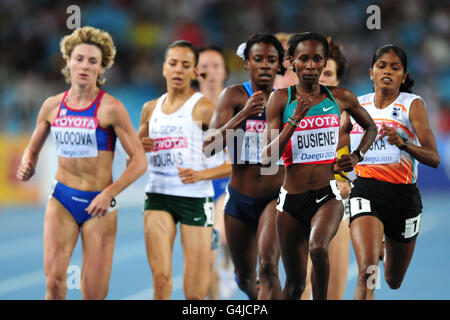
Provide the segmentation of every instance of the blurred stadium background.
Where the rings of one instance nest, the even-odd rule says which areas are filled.
[[[254,32],[289,32],[315,31],[331,37],[342,46],[349,63],[349,73],[341,84],[359,95],[373,90],[368,74],[372,56],[379,45],[395,42],[406,50],[409,60],[408,71],[416,82],[413,91],[425,99],[441,158],[441,165],[437,170],[420,165],[418,183],[424,198],[424,217],[415,255],[402,288],[394,293],[382,282],[377,297],[388,299],[450,299],[450,276],[448,272],[450,263],[448,226],[450,203],[450,2],[445,0],[403,0],[399,1],[349,0],[334,1],[274,0],[241,1],[237,0],[116,0],[90,1],[0,0],[0,299],[41,299],[44,295],[45,280],[42,268],[42,219],[57,161],[53,144],[49,138],[40,157],[36,176],[26,185],[15,180],[16,169],[34,126],[38,111],[45,98],[68,89],[60,72],[64,64],[59,49],[59,39],[72,31],[67,28],[67,6],[75,4],[81,9],[81,26],[90,25],[104,29],[112,35],[117,49],[115,64],[106,74],[105,90],[121,100],[128,109],[134,126],[138,128],[140,112],[143,103],[165,92],[162,65],[165,48],[175,39],[187,39],[197,46],[214,44],[224,48],[230,72],[226,85],[247,80],[241,59],[235,55],[236,48]],[[118,235],[109,298],[151,298],[151,276],[145,255],[141,215],[144,196],[144,176],[119,196],[121,206]],[[174,299],[182,299],[181,280],[181,253],[177,238],[174,263]],[[369,30],[366,25],[368,6],[374,4],[381,8],[381,30]],[[126,163],[119,146],[114,165],[115,176],[121,173]],[[346,297],[351,299],[355,281],[355,265],[353,255]],[[81,255],[79,245],[73,256],[73,265],[80,265]],[[69,291],[68,298],[80,298],[79,290]],[[231,298],[240,299],[245,297],[239,292]]]

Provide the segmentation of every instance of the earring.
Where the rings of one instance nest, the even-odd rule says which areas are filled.
[[[103,75],[99,75],[97,80],[97,84],[102,85],[100,86],[104,85],[105,81],[106,83],[106,79]]]
[[[291,65],[289,68],[291,71],[295,72],[295,68]]]

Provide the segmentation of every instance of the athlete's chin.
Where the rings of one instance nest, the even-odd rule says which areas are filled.
[[[319,78],[317,75],[303,75],[302,78],[303,82],[308,83],[314,83],[318,82]]]
[[[399,85],[398,85],[394,83],[384,83],[382,82],[378,84],[378,87],[381,89],[385,89],[390,90],[399,88]]]
[[[260,87],[264,88],[265,87],[271,87],[273,86],[274,78],[259,78],[257,82],[256,80],[256,84]]]
[[[75,83],[77,86],[82,87],[87,87],[91,85],[92,83],[92,81],[90,79],[84,78],[79,79],[81,78],[78,79],[75,81],[71,83]]]
[[[170,87],[175,88],[173,89],[178,89],[182,88],[186,86],[186,83],[182,82],[179,82],[175,81],[175,82],[170,83]]]

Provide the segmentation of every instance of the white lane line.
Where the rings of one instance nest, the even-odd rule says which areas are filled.
[[[120,300],[149,300],[153,299],[154,287],[150,287],[148,288],[123,298]],[[172,281],[172,292],[174,292],[182,289],[183,287],[183,276],[181,275],[177,275],[179,276],[174,277]]]
[[[6,242],[0,242],[0,260],[5,260],[20,256],[26,255],[32,253],[42,250],[43,244],[43,238],[42,234],[37,236],[31,236],[24,238],[19,239]]]
[[[0,281],[0,295],[6,294],[33,286],[40,285],[45,283],[45,275],[43,269],[39,269],[28,273],[4,280]],[[113,263],[116,264],[145,255],[145,247],[143,241],[137,241],[119,246],[115,250]],[[420,232],[421,235],[426,234],[439,225],[439,218],[430,212],[426,212],[424,216],[427,218],[423,220]],[[153,293],[153,288],[151,287],[124,298],[126,300],[152,299]],[[30,251],[34,246],[27,242],[32,240],[36,241],[42,241],[42,236],[35,236],[25,239],[14,241],[14,245],[19,245],[24,244],[25,250]],[[356,260],[349,265],[347,281],[350,281],[356,277],[358,273],[358,269]],[[0,259],[12,255],[12,249],[8,249],[8,244],[0,244]],[[180,275],[173,278],[173,292],[182,289],[182,276]],[[81,265],[81,258],[71,260],[71,265]]]
[[[45,281],[45,277],[44,270],[40,269],[35,271],[18,276],[4,280],[0,282],[0,295],[6,294],[29,287],[41,284]]]
[[[0,281],[0,295],[6,294],[33,286],[45,284],[45,274],[43,269],[39,269],[28,273]],[[120,263],[142,256],[145,256],[145,247],[143,241],[134,241],[136,242],[127,243],[117,247],[114,254],[113,263],[114,265]],[[82,261],[80,257],[75,259],[71,260],[70,265],[76,265],[81,266]]]

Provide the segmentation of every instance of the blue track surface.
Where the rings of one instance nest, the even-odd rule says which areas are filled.
[[[450,253],[449,249],[450,239],[449,227],[450,221],[450,198],[448,193],[435,194],[423,193],[424,209],[420,233],[413,258],[401,288],[395,291],[388,288],[386,283],[382,278],[375,294],[377,299],[450,299]],[[43,248],[42,237],[44,208],[4,208],[0,208],[0,299],[43,299],[45,295],[45,278],[43,268]],[[119,212],[118,231],[108,299],[152,299],[152,279],[146,256],[143,233],[141,207],[134,208],[121,208]],[[173,299],[184,299],[182,288],[182,257],[180,241],[178,235],[174,247],[173,272]],[[351,299],[356,283],[356,262],[351,248],[348,283],[344,299]],[[81,247],[79,242],[75,250],[70,264],[76,268],[81,265]],[[68,289],[67,299],[81,299],[80,289]],[[237,291],[230,299],[247,299],[243,292]],[[282,278],[284,281],[284,273],[280,262]],[[73,275],[68,274],[70,280]]]

